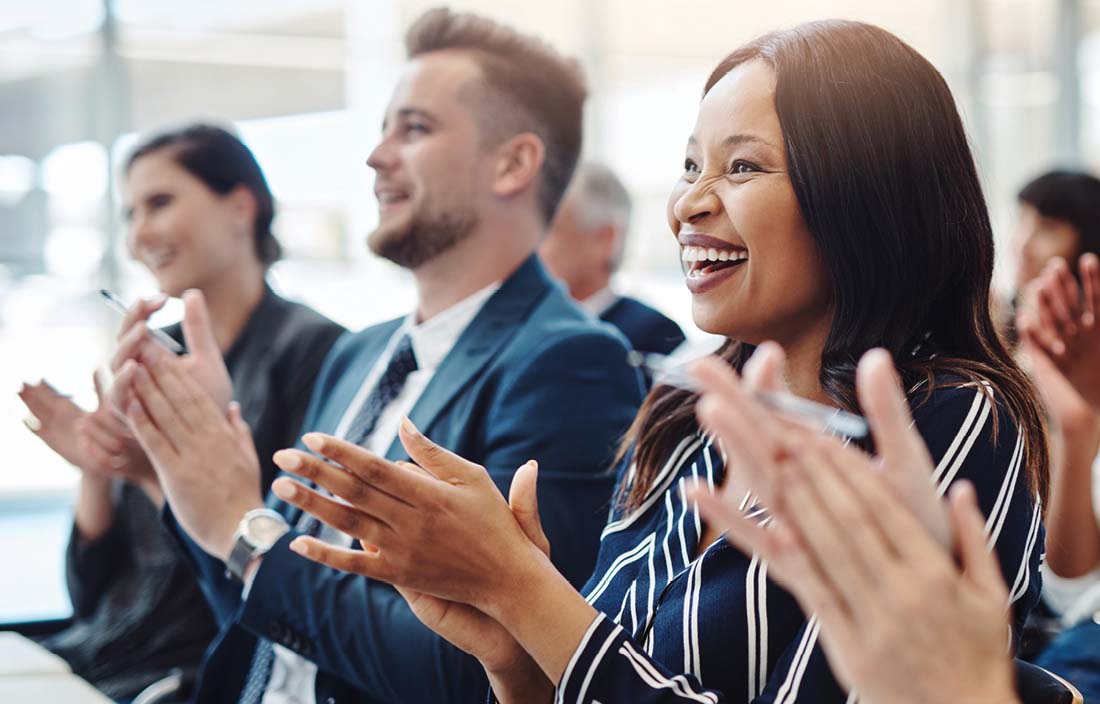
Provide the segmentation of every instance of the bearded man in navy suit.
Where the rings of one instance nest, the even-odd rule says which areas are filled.
[[[507,496],[514,471],[532,457],[539,461],[538,504],[555,562],[576,585],[584,581],[592,567],[611,494],[613,449],[641,402],[641,381],[628,362],[624,338],[583,313],[548,276],[535,254],[566,188],[580,152],[585,88],[578,67],[542,42],[480,17],[433,9],[414,23],[405,41],[409,59],[386,112],[381,141],[367,160],[375,172],[380,224],[367,240],[372,251],[411,271],[417,283],[417,307],[407,316],[339,339],[319,375],[302,431],[339,435],[393,461],[408,459],[395,433],[405,416],[436,442],[486,467]],[[334,544],[353,545],[336,527],[322,526],[285,503],[258,495],[257,464],[224,379],[199,296],[185,298],[189,356],[176,358],[151,345],[137,311],[121,344],[114,396],[153,462],[167,499],[164,522],[180,541],[223,628],[208,654],[195,698],[203,702],[311,701],[459,702],[486,688],[480,664],[424,628],[392,587],[311,563],[287,548],[296,535],[312,534]]]

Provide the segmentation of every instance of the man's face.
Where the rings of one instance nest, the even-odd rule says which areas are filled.
[[[584,226],[577,212],[578,195],[574,189],[570,189],[560,205],[549,233],[540,247],[539,256],[554,277],[564,282],[574,296],[581,292],[591,293],[590,288],[610,274],[612,251],[608,248],[615,245],[613,235],[610,242],[606,234]]]
[[[410,61],[397,85],[384,119],[382,140],[368,158],[368,165],[376,171],[375,192],[379,202],[379,225],[367,238],[371,251],[409,269],[415,269],[468,236],[478,224],[479,212],[487,193],[492,172],[490,156],[481,143],[481,137],[469,97],[462,98],[462,89],[480,78],[480,70],[474,59],[464,52],[445,51],[427,54]]]

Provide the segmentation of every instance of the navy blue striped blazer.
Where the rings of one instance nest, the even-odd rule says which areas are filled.
[[[840,703],[854,701],[834,680],[818,642],[818,624],[801,611],[792,596],[768,579],[767,564],[719,539],[700,553],[701,518],[681,497],[684,484],[697,477],[717,486],[725,473],[718,448],[700,433],[684,438],[658,476],[642,507],[626,515],[614,511],[602,535],[597,567],[582,593],[602,614],[590,627],[560,681],[557,701],[589,704],[677,702]],[[973,481],[1012,600],[1013,646],[1040,592],[1039,564],[1044,541],[1039,506],[1028,487],[1022,464],[1022,436],[998,407],[996,443],[990,394],[973,387],[960,386],[938,390],[915,413],[915,421],[938,465],[933,479],[942,490],[961,477]]]

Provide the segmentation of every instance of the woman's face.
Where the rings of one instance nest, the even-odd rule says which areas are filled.
[[[762,61],[751,61],[734,68],[709,91],[701,103],[695,128],[688,142],[684,172],[670,195],[668,211],[670,226],[680,244],[687,285],[693,296],[693,318],[702,330],[753,344],[772,339],[786,346],[809,334],[825,335],[831,318],[829,279],[802,216],[787,171],[783,136],[774,106],[775,77],[771,68]]]
[[[238,271],[248,257],[255,258],[253,231],[254,204],[248,191],[242,187],[224,196],[217,194],[179,165],[167,149],[142,156],[132,164],[125,182],[126,213],[129,224],[128,245],[132,256],[148,268],[164,293],[176,297],[189,288],[204,288],[217,282],[219,277]]]

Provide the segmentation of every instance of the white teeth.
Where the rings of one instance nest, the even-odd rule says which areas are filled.
[[[747,252],[740,250],[719,250],[716,248],[708,248],[692,246],[686,246],[682,248],[681,255],[682,261],[688,262],[709,261],[713,262],[726,261],[739,261],[747,259]]]

